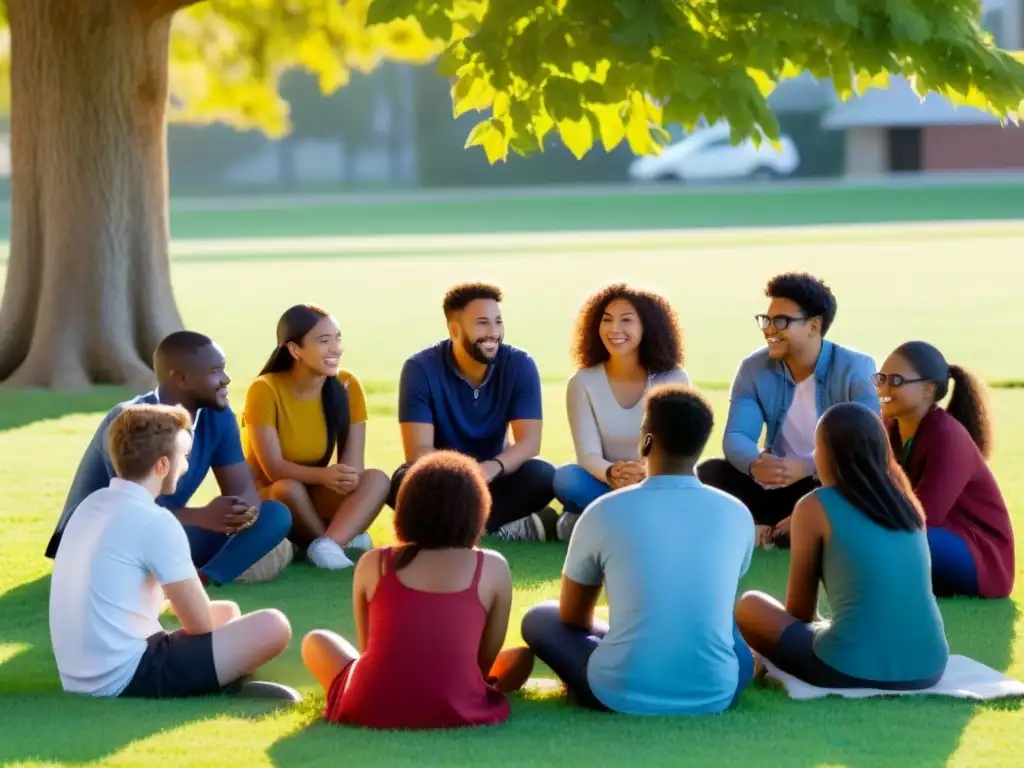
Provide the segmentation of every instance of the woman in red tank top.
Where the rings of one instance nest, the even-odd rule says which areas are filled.
[[[442,451],[429,454],[415,463],[403,480],[396,504],[395,528],[400,547],[374,550],[361,557],[354,574],[353,599],[356,628],[362,654],[336,633],[315,629],[302,642],[303,661],[327,692],[326,719],[331,722],[385,729],[429,729],[498,724],[510,717],[505,692],[519,689],[532,671],[532,662],[515,653],[501,654],[511,609],[512,585],[507,563],[499,553],[476,548],[490,510],[490,496],[484,476],[475,461],[456,453]]]

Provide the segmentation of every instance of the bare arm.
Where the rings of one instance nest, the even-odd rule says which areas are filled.
[[[354,469],[358,472],[362,472],[365,467],[365,450],[367,431],[367,422],[351,424],[343,452],[340,458],[340,463]]]
[[[790,528],[791,560],[786,601],[786,611],[798,620],[810,623],[818,618],[819,587],[822,573],[823,528],[827,524],[824,511],[819,501],[812,495],[801,500],[794,509]]]
[[[232,465],[214,468],[213,472],[218,484],[219,489],[222,496],[238,497],[252,506],[258,506],[260,501],[253,479],[250,467],[244,461]]]
[[[478,656],[478,663],[485,678],[489,675],[494,663],[504,644],[507,632],[512,602],[512,587],[510,571],[506,560],[499,553],[486,551],[484,555],[485,559],[481,582],[489,588],[491,598]]]
[[[363,556],[357,563],[353,579],[353,612],[360,652],[365,653],[368,641],[368,617],[369,603],[380,577],[380,569],[381,555],[380,550],[374,550]]]
[[[593,625],[594,612],[601,589],[601,585],[594,586],[579,584],[563,574],[559,605],[561,619],[567,626],[590,630]]]
[[[293,479],[305,485],[319,485],[321,481],[321,467],[309,467],[285,460],[282,455],[278,433],[274,427],[252,425],[248,427],[251,445],[261,468],[271,482],[286,479]]]
[[[432,423],[402,422],[400,428],[405,460],[410,463],[435,450],[434,445],[434,427]]]
[[[188,579],[162,585],[163,591],[184,632],[191,635],[205,634],[214,631],[209,598],[198,577],[193,577]]]
[[[511,474],[520,468],[523,463],[539,454],[542,434],[542,420],[518,420],[510,422],[511,429],[514,442],[509,446],[496,458],[500,460],[505,469],[505,474]]]

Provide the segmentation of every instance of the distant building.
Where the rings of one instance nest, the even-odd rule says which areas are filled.
[[[832,92],[832,106],[823,114],[822,124],[825,129],[845,131],[845,175],[850,176],[874,176],[897,172],[1024,169],[1024,127],[1002,125],[992,115],[973,108],[954,106],[947,98],[931,93],[921,102],[904,78],[893,78],[888,89],[873,89],[844,103]],[[999,47],[1010,50],[1024,50],[1024,0],[983,0],[984,22]]]

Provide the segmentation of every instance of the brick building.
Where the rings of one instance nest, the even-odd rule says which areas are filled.
[[[847,176],[875,176],[893,172],[1024,169],[1024,126],[1002,125],[990,114],[971,108],[957,107],[941,96],[929,94],[922,103],[904,78],[894,78],[888,89],[871,89],[861,96],[842,104],[833,93],[833,103],[823,116],[822,127],[845,132],[845,172]],[[983,0],[984,22],[1001,49],[1024,50],[1024,0]]]

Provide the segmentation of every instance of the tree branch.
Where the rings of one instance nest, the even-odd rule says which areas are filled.
[[[202,0],[137,0],[137,4],[140,9],[151,20],[173,15],[177,12],[197,3],[202,2]]]

